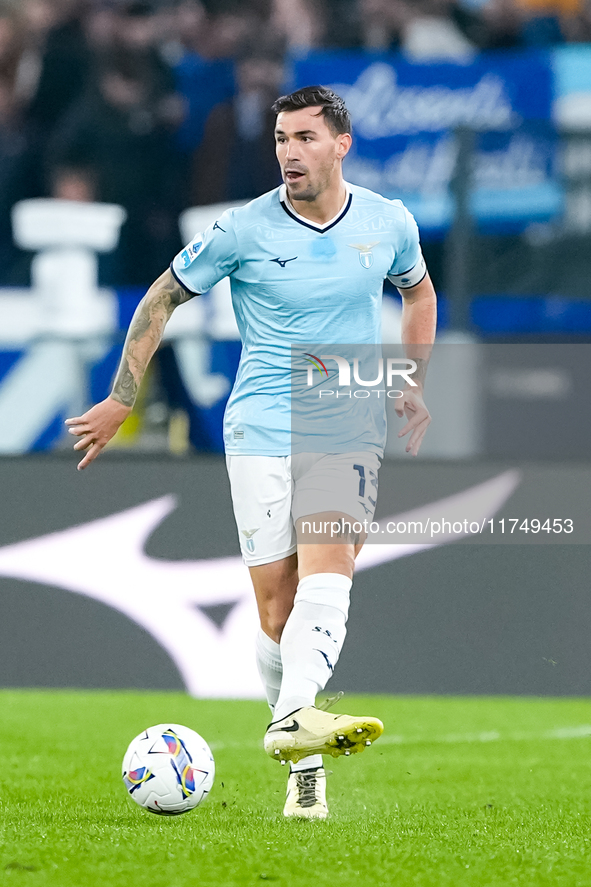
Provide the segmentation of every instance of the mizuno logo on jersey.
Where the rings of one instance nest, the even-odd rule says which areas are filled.
[[[361,265],[368,270],[373,264],[374,256],[373,258],[372,249],[381,242],[379,241],[368,243],[362,243],[348,244],[349,247],[359,250],[359,258]]]
[[[286,259],[282,259],[278,257],[272,259],[269,261],[276,262],[281,268],[285,268],[286,264],[289,262],[296,260],[298,256]]]
[[[218,221],[216,220],[213,226],[213,229],[211,230],[215,230],[218,229],[225,233],[227,231],[220,226]]]

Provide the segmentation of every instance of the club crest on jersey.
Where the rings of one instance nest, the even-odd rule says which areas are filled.
[[[180,257],[183,262],[183,268],[187,268],[197,257],[203,249],[204,246],[203,235],[199,233],[195,238],[181,253]]]
[[[349,247],[359,250],[359,259],[361,264],[365,269],[369,269],[373,265],[374,257],[372,251],[373,248],[381,242],[379,241],[364,244],[363,243],[349,244]]]

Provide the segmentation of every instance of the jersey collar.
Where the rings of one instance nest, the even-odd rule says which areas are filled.
[[[285,211],[291,218],[304,226],[320,233],[324,233],[336,225],[346,214],[350,208],[352,201],[352,193],[347,183],[345,181],[346,193],[345,202],[335,217],[322,225],[316,224],[299,214],[294,208],[287,194],[287,190],[285,184],[280,187],[279,198],[282,206]]]

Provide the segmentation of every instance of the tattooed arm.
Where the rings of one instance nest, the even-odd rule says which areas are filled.
[[[79,470],[84,468],[94,460],[130,414],[146,369],[162,338],[165,327],[175,307],[193,297],[176,280],[169,268],[152,285],[136,309],[128,331],[119,368],[109,397],[80,416],[67,419],[66,424],[70,433],[81,439],[74,445],[74,450],[88,450],[78,466]]]
[[[149,362],[161,341],[165,326],[176,307],[192,297],[176,280],[168,268],[152,285],[136,309],[128,331],[118,372],[115,379],[110,397],[125,407],[133,407],[140,385]]]

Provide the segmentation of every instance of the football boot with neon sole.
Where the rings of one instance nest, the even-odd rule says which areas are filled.
[[[270,724],[264,738],[264,748],[267,754],[277,760],[297,762],[304,757],[315,754],[338,756],[359,753],[381,736],[383,729],[383,724],[379,719],[370,717],[355,717],[322,711],[313,706],[307,706],[296,711],[279,721]]]
[[[326,799],[326,774],[324,768],[320,767],[290,773],[287,788],[287,795],[283,815],[289,818],[312,819],[326,819],[328,815],[328,809]]]

